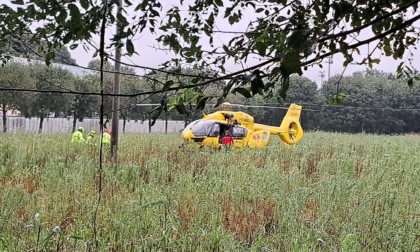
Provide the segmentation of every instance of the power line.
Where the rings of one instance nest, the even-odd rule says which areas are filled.
[[[163,90],[148,91],[130,94],[110,94],[106,93],[86,92],[69,91],[51,90],[28,89],[26,88],[0,88],[0,91],[24,91],[31,92],[52,93],[74,94],[89,95],[111,96],[130,97],[144,95],[154,94],[161,93],[165,93],[171,91],[175,91],[183,89],[193,88],[208,85],[217,81],[219,81],[239,75],[272,63],[273,63],[279,59],[279,57],[276,57],[250,67],[228,74],[196,84],[186,85],[179,87],[174,87]]]
[[[214,77],[198,75],[182,73],[175,72],[162,69],[158,69],[150,67],[134,64],[126,63],[108,56],[107,58],[117,63],[119,63],[122,65],[128,66],[130,67],[143,69],[165,73],[171,75],[187,77],[198,78],[204,79],[211,80],[218,77]],[[227,79],[231,79],[229,78],[224,78]]]
[[[339,105],[325,104],[300,103],[299,104],[299,105],[308,106],[321,107],[321,109],[308,109],[304,108],[300,109],[293,109],[296,110],[308,111],[317,112],[321,112],[323,108],[328,108],[351,109],[362,109],[381,110],[404,111],[420,111],[420,108],[394,108],[380,107],[358,106]],[[273,106],[276,104],[265,103],[267,104],[257,105],[251,105],[235,104],[231,104],[232,107],[247,108],[257,108],[274,109],[289,110],[290,108],[286,106]],[[139,106],[158,106],[161,104],[155,103],[151,103],[147,104],[138,104],[132,105],[132,107]],[[205,104],[208,105],[216,105],[214,104]],[[194,105],[196,104],[191,104]]]
[[[199,75],[180,73],[172,71],[161,69],[144,66],[133,64],[126,63],[111,57],[108,55],[106,58],[111,60],[122,65],[137,68],[153,71],[164,73],[177,76],[182,76],[187,77],[207,79],[212,79],[213,77]],[[55,59],[55,63],[81,68],[81,69],[93,71],[100,72],[100,70],[95,68],[86,67],[70,62],[69,61],[65,62],[59,59]],[[136,74],[134,73],[121,72],[118,74],[123,75],[140,77],[152,80],[153,81],[159,81],[150,77],[151,76],[145,75]],[[22,41],[21,40],[22,44],[23,45],[35,55],[40,58],[41,58],[45,59],[46,57],[42,55],[35,51],[30,47]],[[113,74],[117,73],[116,71],[106,70],[104,70],[105,73],[109,73]],[[165,83],[159,82],[163,85]]]
[[[378,107],[361,106],[357,106],[339,105],[317,105],[320,106],[323,108],[331,108],[350,109],[359,109],[378,110],[383,110],[400,111],[420,111],[420,108],[396,108]]]
[[[102,93],[104,94],[93,92],[80,92],[76,91],[54,90],[43,90],[35,89],[13,88],[6,88],[0,87],[0,91],[9,91],[28,92],[45,93],[68,94],[85,95],[102,96],[100,95],[107,96],[134,97],[144,95],[153,95],[164,92],[161,90],[144,92],[131,94],[118,94],[120,95],[109,93]],[[323,108],[336,108],[357,109],[361,109],[359,108],[365,109],[388,110],[392,110],[399,111],[403,110],[420,111],[420,108],[392,108],[380,107],[358,106],[334,105],[303,103],[303,105],[314,106],[319,106]],[[249,105],[251,106],[265,108],[276,108],[281,109],[286,107],[271,106],[257,105]],[[150,105],[161,105],[159,104],[147,104]],[[238,105],[246,107],[248,105]],[[310,110],[308,109],[301,109],[304,110]],[[170,89],[166,91],[171,91]],[[268,105],[270,104],[265,104]]]

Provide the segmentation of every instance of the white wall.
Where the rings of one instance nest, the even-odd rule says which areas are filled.
[[[37,133],[38,131],[40,118],[9,117],[7,118],[7,123],[6,127],[8,132],[16,132]],[[45,118],[43,125],[43,133],[68,133],[72,131],[72,119],[68,120],[67,118]],[[144,132],[148,132],[148,121],[143,121],[145,122],[131,120],[126,122],[126,132],[139,133]],[[76,122],[76,128],[81,126],[87,131],[94,130],[99,131],[99,119],[84,119],[83,122]],[[184,128],[184,121],[168,121],[168,132],[178,132]],[[155,124],[152,128],[152,132],[165,132],[165,120],[157,120]],[[123,128],[123,121],[121,119],[118,126],[121,132]],[[0,132],[3,132],[3,124],[0,118]]]

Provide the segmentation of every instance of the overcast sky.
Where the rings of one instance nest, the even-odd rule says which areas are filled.
[[[134,42],[135,47],[139,54],[131,57],[122,57],[123,62],[157,68],[161,63],[171,59],[172,54],[166,51],[155,49],[158,45],[156,39],[159,35],[153,35],[147,32],[136,36]],[[310,67],[303,75],[320,84],[321,80],[321,74],[324,74],[323,81],[327,80],[329,72],[331,76],[344,73],[346,76],[356,71],[364,70],[368,66],[361,66],[353,64],[344,69],[343,64],[343,58],[337,54],[332,59],[332,63],[329,70],[328,60],[324,60],[323,68],[316,66]],[[255,12],[244,13],[244,18],[243,22],[234,26],[230,26],[226,21],[221,18],[216,19],[217,29],[225,31],[245,31],[248,21],[255,18]],[[396,61],[389,57],[382,56],[378,54],[374,57],[382,59],[378,65],[374,65],[374,68],[388,72],[394,73],[401,60]],[[70,50],[72,57],[76,59],[77,63],[82,66],[87,66],[93,55],[93,51],[86,52],[81,46],[74,50]],[[248,67],[258,63],[258,61],[252,58],[247,64],[234,64],[230,62],[226,65],[226,69],[231,72],[239,70],[245,67]],[[232,36],[228,34],[216,34],[215,43],[227,43]],[[108,37],[115,32],[115,28],[107,28]],[[0,3],[10,4],[10,0],[0,0]],[[361,49],[362,56],[367,51],[367,47]],[[95,36],[94,40],[99,44],[99,36]],[[419,65],[418,56],[413,63]],[[133,15],[133,10],[128,10],[129,14]],[[415,55],[420,55],[419,51],[414,51]],[[407,56],[403,58],[406,60]],[[139,71],[140,74],[144,72]],[[164,0],[170,2],[170,0]]]
[[[134,42],[135,47],[139,54],[130,57],[126,56],[122,56],[122,61],[126,63],[158,68],[157,67],[162,63],[170,59],[174,55],[169,52],[157,49],[158,43],[154,40],[156,36],[150,36],[150,34],[145,34],[138,37]],[[328,77],[328,73],[332,76],[337,75],[341,75],[344,71],[344,75],[349,75],[354,72],[363,70],[368,67],[365,65],[359,65],[355,63],[351,64],[346,68],[343,66],[344,58],[339,54],[335,54],[331,60],[332,64],[328,64],[329,60],[325,59],[323,60],[322,68],[318,65],[310,67],[302,75],[320,84],[321,80],[321,74],[325,75],[322,80],[326,81]],[[374,58],[380,58],[381,60],[379,64],[374,64],[372,68],[388,72],[394,73],[398,65],[402,60],[395,60],[391,57],[387,57],[379,54],[374,54]],[[93,51],[87,52],[81,47],[71,51],[72,57],[76,59],[78,65],[86,66],[92,59]],[[236,71],[256,64],[260,61],[252,60],[250,63],[242,65],[230,63],[225,67],[229,71]],[[420,64],[418,57],[414,61],[416,67]],[[368,50],[366,47],[361,50],[361,55]],[[415,55],[420,55],[419,51],[414,51]],[[108,29],[107,33],[111,33],[111,29]],[[407,55],[405,55],[404,60],[407,60]],[[361,61],[361,57],[359,57],[359,63]]]
[[[136,36],[134,44],[140,55],[136,55],[129,58],[123,57],[123,62],[152,67],[156,67],[163,62],[171,59],[172,54],[165,51],[154,49],[159,46],[155,39],[159,36],[146,33]],[[351,64],[344,69],[343,64],[344,59],[341,55],[337,54],[332,57],[332,64],[328,65],[328,60],[324,60],[323,69],[317,65],[309,68],[303,75],[314,81],[320,86],[321,80],[321,75],[324,75],[323,80],[327,81],[329,72],[330,76],[339,75],[343,73],[348,76],[354,72],[363,70],[368,67],[364,65]],[[256,14],[250,8],[249,12],[245,13],[242,22],[232,26],[224,19],[220,17],[216,19],[217,29],[224,31],[245,31],[250,20],[255,20]],[[387,72],[395,73],[396,68],[402,60],[395,60],[391,57],[386,57],[379,54],[374,54],[371,58],[380,58],[382,61],[373,68]],[[79,49],[72,53],[73,57],[77,60],[78,64],[85,66],[91,59],[92,53],[87,53]],[[240,70],[244,68],[257,64],[259,61],[251,59],[248,63],[236,64],[232,62],[227,63],[226,69],[231,72]],[[215,34],[215,44],[226,44],[232,38],[233,34]],[[369,47],[366,46],[360,49],[362,56],[366,55]],[[115,28],[108,28],[106,33],[110,34],[115,32]],[[361,61],[362,57],[355,56],[355,62]],[[418,57],[414,60],[415,65],[420,65]],[[361,35],[366,38],[371,34],[362,34]],[[415,55],[420,55],[420,52],[414,51]],[[403,60],[407,60],[407,54],[406,54]],[[129,9],[127,13],[133,13]]]

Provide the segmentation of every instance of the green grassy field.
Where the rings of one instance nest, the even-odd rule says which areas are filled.
[[[119,165],[113,165],[107,156],[104,161],[104,191],[97,219],[97,223],[100,251],[336,251],[420,251],[420,136],[413,135],[401,136],[351,135],[314,132],[307,133],[299,144],[292,148],[285,148],[278,139],[272,139],[269,147],[262,150],[246,150],[216,153],[210,150],[197,150],[181,151],[177,148],[181,141],[178,135],[122,135],[120,144]],[[97,197],[99,151],[94,146],[69,144],[69,135],[12,135],[2,134],[0,142],[0,251],[92,251],[95,245],[92,220]]]

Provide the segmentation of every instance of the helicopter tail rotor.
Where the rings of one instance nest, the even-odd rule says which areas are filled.
[[[282,133],[280,134],[280,138],[286,143],[292,145],[297,143],[303,136],[303,130],[300,123],[300,116],[302,108],[302,106],[292,103],[289,108],[280,126],[280,130]]]

